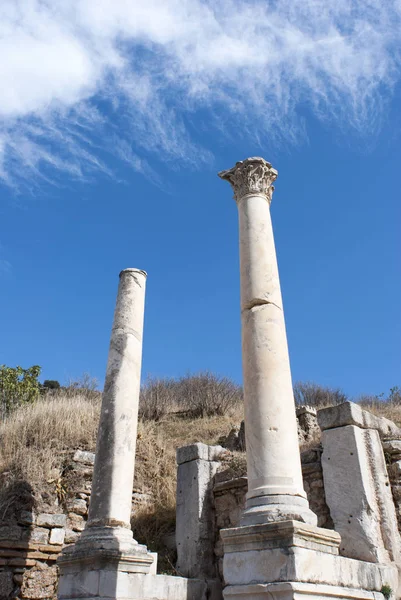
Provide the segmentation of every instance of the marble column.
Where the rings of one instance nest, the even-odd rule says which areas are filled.
[[[271,521],[296,520],[315,525],[317,521],[315,514],[310,510],[303,485],[291,376],[280,284],[270,212],[270,208],[277,172],[264,158],[255,157],[239,162],[230,170],[220,172],[219,176],[231,184],[239,213],[241,310],[242,332],[242,349],[248,484],[246,505],[240,525],[252,525]]]
[[[126,269],[120,273],[120,279],[111,336],[97,442],[91,497],[87,527],[114,527],[131,529],[130,524],[135,458],[142,352],[142,337],[143,331],[146,272],[136,269]]]
[[[81,599],[83,591],[94,598],[122,598],[120,590],[122,578],[128,573],[149,573],[154,559],[145,546],[139,544],[134,540],[130,522],[135,459],[142,351],[142,343],[146,273],[137,269],[127,269],[121,272],[110,343],[98,434],[90,504],[87,524],[77,543],[64,549],[58,561],[60,572],[59,597],[65,599]]]

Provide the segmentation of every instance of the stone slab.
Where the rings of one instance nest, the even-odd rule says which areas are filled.
[[[177,449],[176,456],[177,463],[178,465],[195,460],[216,461],[222,453],[226,453],[228,451],[221,446],[211,446],[201,443],[197,443],[186,446]]]
[[[177,569],[180,574],[186,577],[197,578],[216,578],[216,569],[214,557],[215,527],[212,490],[214,477],[220,463],[209,458],[216,457],[221,453],[221,447],[212,447],[199,443],[179,449],[177,453],[179,460],[184,460],[178,466],[177,475],[176,536],[177,558]],[[186,460],[186,458],[203,455],[203,459],[199,458]]]
[[[338,405],[322,409],[317,412],[317,417],[318,423],[322,431],[329,429],[347,426],[348,425],[354,425],[364,429],[376,429],[379,433],[381,437],[391,437],[389,436],[401,437],[401,429],[391,421],[383,417],[379,417],[363,409],[358,405],[352,402],[346,402]]]
[[[64,543],[66,531],[64,528],[54,528],[51,530],[49,544],[54,545],[61,545]]]
[[[295,522],[287,522],[234,528],[221,531],[224,547],[224,562],[223,567],[225,583],[230,586],[240,586],[252,584],[264,584],[278,582],[297,582],[337,586],[377,592],[385,585],[390,585],[393,590],[398,590],[398,571],[394,564],[385,565],[352,559],[335,554],[341,537],[335,532]]]
[[[224,553],[224,577],[227,585],[242,585],[251,583],[286,582],[291,581],[339,586],[372,591],[380,591],[383,585],[390,585],[394,591],[398,589],[398,571],[394,565],[380,565],[357,560],[305,548],[295,547]]]
[[[60,581],[58,596],[58,600],[108,600],[189,600],[207,600],[207,584],[203,581],[163,575],[143,575],[117,571],[95,570],[72,574]]]
[[[338,555],[341,536],[335,531],[317,527],[296,521],[283,521],[221,530],[220,534],[224,544],[225,554],[233,552],[252,550],[264,550],[268,549],[298,547],[311,549],[322,552]]]
[[[401,563],[401,542],[397,526],[396,514],[382,447],[378,432],[372,429],[362,429],[353,425],[326,430],[322,434],[322,443],[323,449],[322,462],[326,501],[336,530],[341,534],[341,554],[348,557],[371,562],[386,563],[392,561]]]
[[[56,527],[64,527],[66,524],[66,514],[54,514],[42,513],[37,516],[37,525],[43,527],[47,527],[51,528]]]
[[[94,465],[95,459],[95,453],[89,452],[87,451],[77,450],[74,455],[73,458],[74,461],[88,465]]]
[[[383,443],[383,451],[389,454],[401,454],[401,439],[394,439],[392,440],[384,440]]]
[[[315,599],[333,600],[337,599],[346,600],[384,600],[384,596],[379,592],[374,592],[336,586],[330,586],[322,584],[308,584],[296,582],[287,582],[283,583],[259,584],[253,584],[245,586],[228,586],[224,591],[224,600],[304,600]]]

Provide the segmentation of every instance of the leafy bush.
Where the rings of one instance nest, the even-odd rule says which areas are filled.
[[[21,366],[13,367],[8,367],[5,365],[0,365],[0,409],[2,418],[11,411],[24,404],[33,402],[40,394],[40,384],[38,380],[41,370],[41,366],[35,365],[25,370]]]
[[[49,390],[59,390],[60,388],[61,387],[59,382],[55,380],[45,380],[42,385],[42,392],[45,392]]]

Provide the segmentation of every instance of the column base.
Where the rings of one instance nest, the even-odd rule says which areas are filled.
[[[267,600],[301,598],[316,597],[327,598],[381,598],[380,591],[383,585],[389,585],[396,595],[398,588],[398,572],[395,564],[383,565],[351,559],[339,555],[339,546],[341,539],[337,532],[316,527],[294,521],[282,522],[248,526],[222,530],[221,535],[224,547],[224,557],[223,570],[226,587],[223,593],[225,600]],[[270,588],[271,584],[280,584],[282,587]]]
[[[297,496],[281,494],[276,495],[271,495],[259,496],[247,498],[245,508],[241,518],[240,525],[244,526],[293,520],[317,526],[317,516],[310,510],[308,500],[301,496]]]
[[[293,582],[286,582],[284,583],[260,584],[253,584],[246,586],[231,586],[226,588],[224,592],[224,600],[339,600],[384,600],[382,593],[349,588],[320,584],[313,584]]]
[[[147,547],[137,543],[133,538],[132,531],[121,527],[86,527],[77,543],[64,549],[58,560],[60,574],[58,598],[64,600],[78,600],[89,597],[93,600],[107,598],[117,599],[126,597],[118,595],[119,581],[128,574],[148,574],[152,572],[156,573],[155,567],[155,556],[147,551]]]

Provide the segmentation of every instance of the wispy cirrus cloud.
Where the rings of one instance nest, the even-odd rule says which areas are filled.
[[[401,2],[396,0],[222,0],[218,2],[192,0],[3,0],[0,7],[0,178],[9,185],[54,177],[55,172],[63,171],[73,177],[83,178],[92,171],[109,172],[107,155],[111,152],[145,174],[152,172],[142,153],[155,153],[160,159],[195,162],[209,159],[211,149],[197,144],[192,125],[193,115],[202,115],[203,127],[230,135],[233,129],[239,133],[295,142],[303,135],[303,123],[298,113],[305,106],[320,119],[329,120],[368,134],[379,127],[383,106],[400,78]]]

